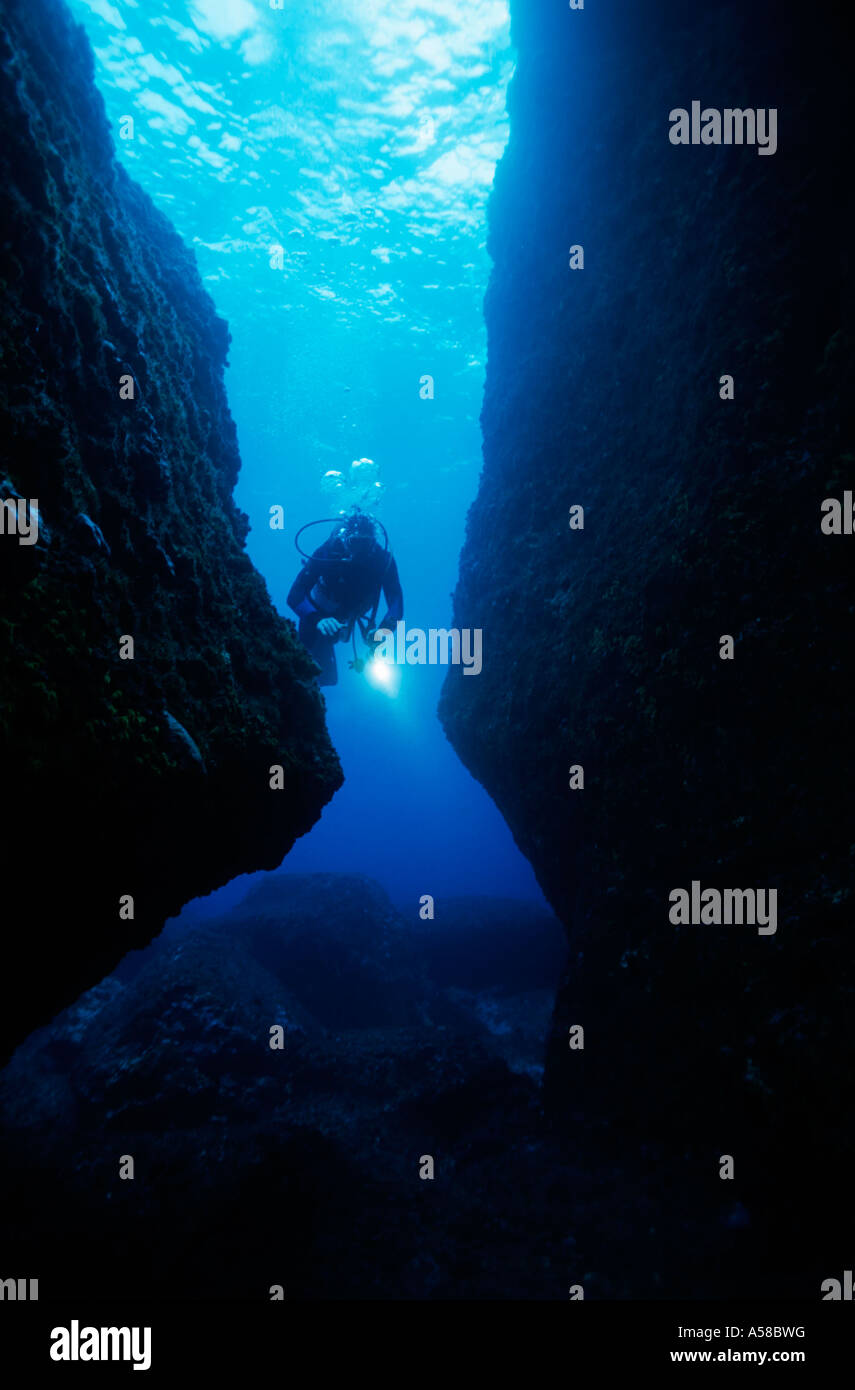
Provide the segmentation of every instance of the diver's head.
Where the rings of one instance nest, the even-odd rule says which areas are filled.
[[[372,552],[378,544],[376,527],[372,518],[362,512],[355,512],[344,520],[337,532],[338,537],[342,542],[347,555],[354,559],[364,558]]]

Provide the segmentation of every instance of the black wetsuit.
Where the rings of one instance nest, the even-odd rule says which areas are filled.
[[[317,631],[317,625],[325,617],[337,618],[348,630],[355,618],[375,616],[382,590],[388,609],[382,621],[371,626],[390,628],[403,617],[403,595],[394,557],[375,542],[366,554],[349,559],[343,541],[335,535],[319,547],[297,576],[287,598],[288,605],[300,617],[299,634],[304,644],[321,667],[320,685],[332,685],[338,682],[334,648],[341,634],[329,639]]]

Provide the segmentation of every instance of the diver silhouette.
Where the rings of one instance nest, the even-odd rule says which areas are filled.
[[[348,516],[336,519],[331,536],[309,557],[300,549],[299,537],[308,526],[301,528],[295,542],[304,558],[303,567],[296,577],[287,598],[288,605],[299,617],[299,637],[321,669],[319,684],[325,686],[337,684],[335,644],[352,641],[354,657],[350,665],[359,672],[365,664],[356,654],[356,630],[371,649],[376,628],[390,628],[403,617],[403,596],[396,563],[389,547],[385,527],[355,507]],[[388,610],[381,623],[375,623],[382,589]]]

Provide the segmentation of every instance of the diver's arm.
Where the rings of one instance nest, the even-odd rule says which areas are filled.
[[[320,577],[321,567],[317,551],[312,558],[305,563],[297,575],[287,597],[287,604],[294,612],[300,612],[300,606],[308,596]]]
[[[383,593],[387,606],[387,611],[378,628],[392,629],[393,625],[403,618],[403,594],[396,564],[394,557],[390,555],[388,563],[383,579]]]

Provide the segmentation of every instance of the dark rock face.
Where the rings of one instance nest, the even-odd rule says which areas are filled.
[[[595,1270],[589,1255],[614,1194],[611,1174],[599,1173],[595,1189],[560,1156],[540,1123],[539,1083],[544,1038],[557,976],[472,992],[469,964],[494,922],[512,954],[522,955],[531,917],[524,912],[515,931],[506,904],[457,903],[455,930],[445,934],[447,955],[399,917],[378,885],[357,877],[270,875],[226,918],[190,925],[171,923],[145,951],[128,955],[117,970],[22,1045],[0,1076],[0,1182],[4,1195],[4,1259],[38,1262],[42,1298],[72,1285],[83,1295],[267,1300],[271,1284],[282,1284],[287,1298],[563,1298],[574,1270]],[[122,1155],[134,1158],[133,1181],[118,1177]],[[570,1218],[566,1197],[581,1184],[584,1197]],[[540,933],[560,936],[560,927],[541,912]],[[433,1181],[418,1176],[427,1155],[436,1163]],[[271,1027],[282,1028],[282,1048],[270,1048]],[[629,1286],[618,1259],[618,1292]],[[553,1192],[563,1194],[557,1220]]]
[[[231,501],[240,459],[222,382],[229,334],[201,285],[193,257],[150,201],[116,164],[86,40],[58,0],[4,4],[0,105],[4,134],[0,155],[5,221],[0,253],[2,308],[2,497],[39,500],[39,540],[26,545],[8,531],[0,537],[3,595],[0,635],[3,774],[8,823],[4,836],[4,956],[1,1045],[9,1045],[110,969],[129,947],[146,942],[184,901],[251,869],[276,867],[297,836],[308,830],[342,779],[308,660],[290,624],[277,616],[244,548],[248,522]],[[121,894],[135,898],[134,921],[119,920]],[[270,790],[269,768],[283,767],[283,790]],[[120,659],[120,638],[133,637],[134,659]]]
[[[568,1136],[557,1132],[542,1107],[543,1048],[556,982],[546,965],[558,923],[487,899],[438,903],[436,922],[418,927],[398,916],[379,886],[357,876],[277,874],[257,886],[239,906],[217,921],[169,923],[159,937],[22,1044],[0,1076],[0,1188],[4,1195],[3,1250],[8,1267],[37,1267],[43,1299],[73,1286],[81,1297],[268,1300],[271,1285],[282,1285],[287,1299],[566,1299],[577,1283],[591,1299],[751,1296],[761,1286],[769,1295],[814,1298],[819,1284],[798,1237],[798,1209],[789,1214],[785,1249],[770,1249],[757,1210],[663,1143],[629,1144],[619,1116],[612,1131],[585,1116]],[[488,963],[476,982],[473,964],[488,940],[501,938],[511,963],[506,971]],[[119,1177],[123,1155],[134,1159],[133,1179]],[[517,970],[533,937],[535,965]],[[426,1155],[435,1161],[432,1181],[419,1177]],[[282,1047],[269,1047],[275,1027],[282,1028]]]
[[[482,487],[469,519],[455,602],[455,624],[484,629],[484,668],[478,679],[449,674],[440,711],[454,748],[495,799],[568,931],[571,961],[560,993],[547,1063],[546,1096],[555,1123],[657,1156],[683,1154],[696,1210],[726,1190],[751,1212],[753,1234],[770,1256],[817,1273],[842,1259],[851,1178],[853,766],[853,537],[821,534],[822,502],[852,488],[851,187],[841,175],[850,130],[838,60],[842,39],[832,14],[791,4],[590,6],[583,11],[522,0],[512,6],[519,61],[510,96],[511,137],[490,205],[490,246],[495,265],[486,302],[489,340]],[[778,890],[778,934],[761,938],[750,926],[672,926],[668,893],[691,884]],[[778,151],[669,144],[669,111],[701,105],[778,108]],[[736,1181],[718,1183],[719,1155],[735,1155]],[[585,1052],[570,1051],[567,1029],[586,1026]],[[568,789],[570,765],[584,766],[585,790]],[[585,269],[568,269],[568,247],[584,246]],[[585,530],[569,529],[569,508],[585,507]],[[721,375],[734,376],[735,400],[720,399]],[[734,637],[735,660],[719,659],[722,635]]]

